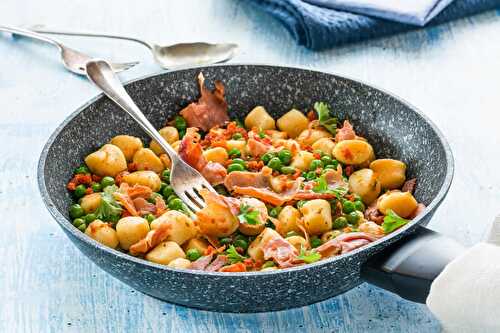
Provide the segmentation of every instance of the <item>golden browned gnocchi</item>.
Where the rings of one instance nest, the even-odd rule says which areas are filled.
[[[332,151],[335,158],[339,161],[345,164],[352,165],[360,165],[368,162],[374,158],[374,154],[373,149],[371,145],[365,141],[361,140],[345,140],[336,144]]]
[[[164,165],[160,158],[150,149],[146,148],[141,148],[134,154],[133,158],[133,162],[138,170],[142,171],[144,170],[148,170],[152,171],[156,173],[161,173],[164,169]]]
[[[299,151],[293,158],[291,164],[292,167],[299,169],[303,171],[308,170],[311,163],[314,159],[314,155],[310,152],[306,151]]]
[[[257,106],[246,116],[245,121],[245,126],[250,129],[255,127],[259,130],[271,130],[275,129],[275,121],[267,112],[263,106]]]
[[[207,150],[203,152],[203,155],[207,161],[221,163],[221,164],[225,163],[228,159],[228,155],[227,150],[221,147],[216,147]]]
[[[102,244],[107,246],[111,248],[115,248],[118,246],[119,242],[116,231],[109,224],[99,220],[95,220],[89,224],[85,231],[85,234]]]
[[[299,227],[299,222],[301,218],[301,215],[298,209],[291,205],[287,205],[281,210],[278,216],[278,220],[279,222],[276,226],[276,231],[283,236],[292,231],[300,233],[301,231]]]
[[[131,217],[125,217],[119,220],[116,226],[116,232],[121,248],[125,250],[129,250],[130,246],[138,242],[142,239],[146,237],[147,233],[150,231],[150,227],[146,219],[139,217],[129,216]]]
[[[184,214],[178,211],[172,210],[165,213],[156,219],[151,223],[151,229],[155,229],[159,228],[161,224],[165,223],[170,225],[170,233],[166,240],[175,242],[180,245],[184,244],[184,243],[197,235],[198,230],[193,220]]]
[[[321,138],[312,144],[312,149],[321,151],[322,153],[331,157],[335,144],[334,140],[331,138]]]
[[[309,121],[305,115],[301,112],[295,109],[292,109],[277,120],[277,125],[280,131],[284,132],[291,138],[295,138],[301,133],[308,128]]]
[[[93,193],[91,194],[86,195],[80,200],[80,205],[85,213],[87,214],[92,213],[94,213],[96,209],[100,206],[101,202],[101,194],[97,193]]]
[[[397,160],[391,159],[379,159],[370,163],[370,168],[376,173],[379,180],[382,188],[387,189],[396,189],[401,187],[404,183],[406,179],[406,165],[402,162]]]
[[[332,134],[327,131],[318,129],[307,129],[303,131],[302,131],[296,139],[299,143],[305,146],[310,146],[312,145],[319,140],[323,138],[328,138],[332,137]]]
[[[304,226],[308,233],[312,235],[318,235],[332,229],[332,217],[330,203],[323,199],[315,199],[306,202],[300,209],[300,211],[303,215]]]
[[[393,211],[398,215],[404,218],[410,217],[416,209],[418,204],[416,200],[410,192],[403,192],[395,190],[386,193],[379,198],[377,202],[377,209],[385,215],[389,214],[389,210]]]
[[[110,144],[106,144],[97,151],[89,155],[85,158],[85,162],[92,173],[93,173],[99,176],[110,176],[114,177],[119,173],[127,169],[127,164],[125,156],[121,150],[117,146]]]
[[[141,185],[149,187],[154,192],[158,191],[161,187],[161,180],[157,173],[153,171],[136,171],[131,173],[124,176],[123,179],[125,182],[131,185]]]
[[[143,147],[142,141],[138,138],[133,136],[125,135],[118,135],[111,139],[110,143],[118,147],[123,153],[127,161],[132,161],[133,156],[137,151]]]
[[[168,126],[159,130],[160,135],[166,140],[168,144],[173,145],[174,143],[179,141],[179,135],[178,131],[175,127],[169,126]],[[166,152],[160,146],[158,142],[156,140],[152,140],[149,147],[155,154],[159,155]]]
[[[185,259],[185,254],[181,247],[175,242],[171,241],[164,241],[159,244],[149,252],[146,254],[145,258],[149,261],[160,264],[167,265],[174,260],[180,258]]]
[[[379,196],[381,189],[380,183],[375,173],[370,169],[362,169],[354,172],[349,178],[349,187],[350,191],[360,196],[365,204],[369,204],[375,200]]]

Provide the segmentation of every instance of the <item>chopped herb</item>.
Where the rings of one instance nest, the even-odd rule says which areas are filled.
[[[312,263],[317,261],[321,259],[321,254],[320,254],[314,250],[308,251],[306,251],[302,246],[301,249],[299,256],[297,256],[297,259],[302,260],[306,263]]]
[[[260,224],[259,213],[257,210],[253,210],[252,207],[248,206],[249,205],[242,204],[240,207],[240,213],[238,216],[238,218],[241,223],[244,223],[252,225]]]
[[[226,251],[227,258],[228,258],[231,264],[241,262],[246,259],[248,258],[244,256],[239,254],[236,249],[232,244]]]
[[[392,232],[408,223],[409,221],[397,215],[394,211],[390,210],[388,210],[388,215],[384,217],[384,221],[382,225],[383,231],[387,234]]]
[[[330,116],[330,111],[329,107],[326,103],[322,102],[317,102],[314,104],[314,108],[317,113],[318,117],[319,123],[332,134],[336,134],[337,128],[337,119],[333,117]]]
[[[328,186],[325,175],[321,175],[320,177],[316,179],[316,186],[313,187],[313,192],[320,193],[330,193],[335,194],[337,198],[340,198],[344,196],[348,191],[346,188],[342,187],[338,187],[334,189],[330,189]]]
[[[265,134],[261,129],[258,134],[261,139],[264,138],[265,138],[266,135]]]
[[[110,185],[105,187],[101,195],[101,199],[100,204],[95,212],[96,218],[105,221],[115,221],[120,218],[122,212],[122,208],[116,201],[113,196],[113,193],[117,191],[118,187],[115,185]]]

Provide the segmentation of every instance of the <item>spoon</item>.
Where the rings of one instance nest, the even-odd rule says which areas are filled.
[[[40,33],[87,37],[98,37],[127,40],[141,44],[145,46],[151,51],[156,62],[163,68],[168,69],[185,66],[218,63],[227,61],[234,57],[238,46],[237,44],[229,43],[212,44],[203,42],[187,43],[182,43],[165,46],[158,45],[144,40],[132,37],[117,35],[96,33],[92,32],[76,32],[61,30],[54,30],[45,28],[41,25],[37,25],[29,29]]]

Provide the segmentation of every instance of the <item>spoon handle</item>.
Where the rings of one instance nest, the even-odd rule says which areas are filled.
[[[15,27],[7,26],[0,25],[0,31],[3,31],[18,35],[20,35],[41,41],[47,42],[48,43],[54,45],[60,49],[62,49],[62,45],[58,42],[55,40],[41,34],[25,29]]]
[[[81,31],[81,32],[62,30],[56,30],[45,28],[39,25],[31,27],[31,30],[40,33],[58,35],[76,36],[85,37],[94,37],[105,38],[126,40],[135,42],[143,45],[147,47],[152,50],[154,45],[146,41],[132,37],[110,34]]]
[[[179,158],[176,152],[165,140],[158,132],[141,111],[126,91],[118,77],[114,72],[110,64],[103,60],[95,59],[87,62],[86,66],[87,78],[98,87],[112,100],[132,117],[144,130],[150,137],[156,140],[169,156],[173,163],[179,159]]]

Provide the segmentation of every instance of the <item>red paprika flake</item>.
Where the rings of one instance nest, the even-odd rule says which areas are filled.
[[[86,194],[90,194],[94,193],[93,189],[90,187],[88,187],[85,192]]]

